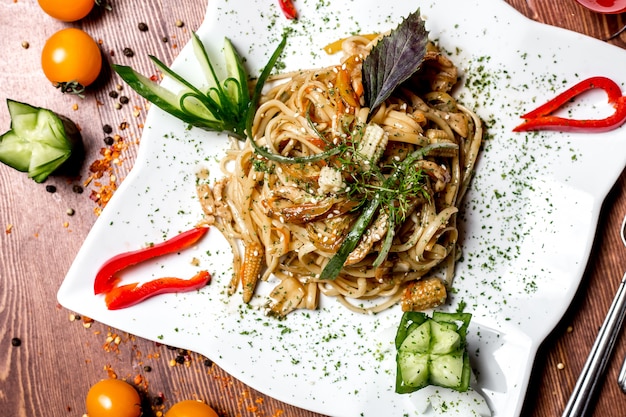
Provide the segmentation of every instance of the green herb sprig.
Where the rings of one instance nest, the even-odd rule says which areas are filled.
[[[411,175],[418,176],[422,174],[415,173],[414,164],[425,156],[437,149],[456,149],[458,145],[450,143],[437,143],[428,145],[413,152],[399,164],[395,168],[390,176],[386,178],[381,187],[375,191],[371,199],[366,199],[360,215],[351,229],[346,236],[339,249],[323,269],[320,275],[321,280],[333,280],[338,276],[348,256],[356,247],[367,228],[383,203],[385,208],[391,210],[388,231],[395,229],[395,223],[398,219],[398,210],[393,209],[395,203],[407,198],[408,194],[397,188],[400,183],[407,184],[406,178]],[[386,241],[373,266],[379,265],[386,257],[392,241]],[[423,192],[423,188],[416,183],[411,191]]]

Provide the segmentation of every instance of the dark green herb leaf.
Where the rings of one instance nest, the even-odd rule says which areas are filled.
[[[378,42],[364,61],[362,68],[365,102],[371,109],[375,109],[387,99],[397,87],[413,75],[420,67],[424,59],[428,37],[419,9],[401,22],[395,30]]]

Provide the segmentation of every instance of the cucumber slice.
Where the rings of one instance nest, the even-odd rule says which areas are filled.
[[[439,323],[433,320],[429,322],[431,325],[431,341],[430,352],[433,354],[445,354],[457,351],[460,345],[461,338],[457,331],[456,326],[452,323]]]
[[[192,44],[194,53],[205,79],[202,87],[193,85],[154,56],[149,56],[158,69],[177,83],[179,88],[179,92],[172,92],[127,66],[113,65],[113,68],[127,84],[143,97],[158,107],[186,123],[204,130],[223,132],[243,141],[247,138],[246,127],[256,108],[256,102],[252,103],[251,95],[248,86],[248,76],[242,59],[229,39],[225,37],[223,52],[225,77],[219,77],[206,49],[197,35],[193,33]],[[286,36],[283,39],[257,81],[257,87],[262,88],[264,82],[274,66],[286,43]]]
[[[74,150],[80,150],[76,154],[82,154],[82,143],[80,139],[80,134],[75,124],[66,118],[46,109],[8,99],[7,105],[11,118],[11,129],[0,137],[0,162],[5,164],[19,171],[28,172],[28,176],[37,182],[42,182],[52,173],[59,170],[64,164],[70,160]]]
[[[7,132],[0,137],[0,161],[9,166],[19,171],[27,172],[30,164],[31,151],[31,147],[29,143],[16,134],[12,130]]]
[[[430,372],[429,355],[427,354],[414,353],[409,351],[403,351],[399,353],[398,362],[401,373],[408,376],[405,380],[406,385],[417,388],[427,386],[431,378]]]
[[[432,339],[431,330],[431,321],[426,321],[411,331],[403,342],[399,349],[400,352],[405,351],[415,353],[429,353]]]
[[[430,380],[432,384],[444,387],[449,387],[451,388],[459,386],[463,377],[463,367],[464,363],[463,356],[463,352],[458,352],[454,354],[435,355],[431,354],[430,359]]]

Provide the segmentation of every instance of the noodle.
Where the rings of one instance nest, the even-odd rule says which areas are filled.
[[[452,284],[455,263],[458,259],[456,215],[471,178],[482,140],[481,122],[474,112],[457,103],[448,93],[457,80],[457,69],[433,44],[429,44],[424,64],[414,77],[374,111],[362,105],[361,63],[374,43],[365,37],[355,36],[342,42],[343,57],[340,65],[286,74],[272,78],[274,85],[264,94],[254,117],[252,132],[257,143],[272,153],[290,158],[305,158],[335,149],[323,158],[293,164],[256,155],[249,141],[242,145],[234,143],[219,166],[225,176],[211,187],[199,180],[198,191],[207,223],[215,225],[226,237],[234,253],[234,275],[229,287],[231,295],[242,285],[246,303],[259,279],[278,282],[271,294],[270,312],[282,316],[298,308],[316,309],[321,294],[336,298],[353,312],[376,313],[411,298],[410,286],[423,278],[437,276],[448,289]],[[320,273],[339,248],[355,222],[365,202],[383,187],[407,156],[427,145],[441,143],[455,145],[437,149],[416,160],[387,194],[384,202],[335,279],[320,280]],[[374,130],[373,125],[382,128],[375,143],[368,143]]]

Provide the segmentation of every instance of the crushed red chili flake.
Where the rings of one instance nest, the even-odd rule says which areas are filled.
[[[113,369],[112,369],[111,365],[108,364],[104,366],[104,369],[107,373],[108,378],[113,379],[117,379],[117,375]]]
[[[91,190],[90,197],[97,205],[93,212],[99,215],[117,189],[119,184],[117,172],[117,168],[125,161],[121,154],[128,149],[130,145],[124,138],[116,134],[113,138],[111,145],[100,149],[101,158],[96,160],[90,165],[89,170],[91,173],[84,183],[84,187],[92,183],[96,188]],[[103,178],[109,181],[102,181]]]

